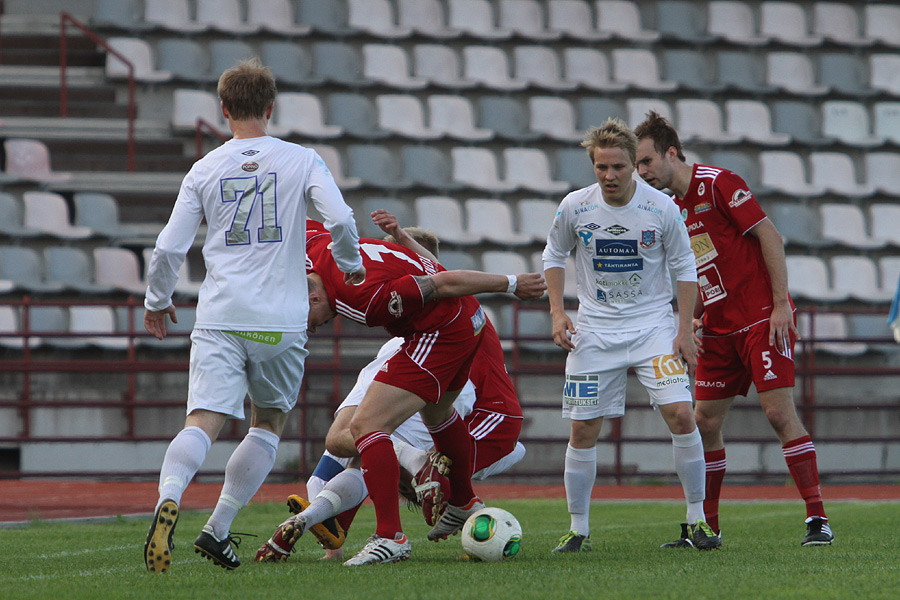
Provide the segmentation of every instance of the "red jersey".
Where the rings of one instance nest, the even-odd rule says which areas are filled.
[[[504,353],[498,336],[490,320],[486,320],[482,335],[482,340],[468,376],[474,386],[476,399],[472,409],[498,413],[514,417],[522,417],[522,411],[515,389],[507,373]]]
[[[345,317],[370,327],[383,326],[391,335],[407,338],[414,334],[434,331],[451,322],[462,312],[468,314],[475,311],[462,310],[463,306],[478,301],[471,297],[443,299],[426,303],[415,277],[431,275],[445,269],[438,264],[400,245],[379,240],[364,238],[360,240],[360,252],[366,272],[366,279],[361,285],[345,285],[342,272],[338,268],[330,252],[331,239],[329,235],[315,233],[307,241],[308,268],[322,277],[333,310]],[[314,232],[308,225],[308,235]]]
[[[696,164],[693,168],[692,179],[684,198],[672,197],[682,212],[696,259],[699,289],[704,306],[703,324],[705,334],[726,335],[769,318],[773,307],[772,287],[758,239],[746,233],[767,216],[743,179],[731,171],[715,167]]]

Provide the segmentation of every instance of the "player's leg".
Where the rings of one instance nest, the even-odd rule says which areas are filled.
[[[694,413],[695,417],[703,442],[704,456],[706,467],[706,498],[704,502],[704,510],[706,521],[715,533],[720,533],[719,518],[719,504],[722,486],[727,467],[725,446],[722,432],[726,416],[735,398],[733,397],[716,400],[703,400],[698,397]]]
[[[590,509],[591,495],[596,477],[596,444],[603,422],[603,416],[584,420],[571,419],[570,435],[565,456],[564,479],[568,511],[570,515],[570,531],[562,537],[553,552],[560,553],[586,551],[592,551],[592,544],[590,536]]]
[[[521,460],[525,454],[525,448],[518,440],[524,419],[482,410],[475,410],[465,418],[469,431],[474,443],[473,472],[473,480],[479,480],[506,471]]]

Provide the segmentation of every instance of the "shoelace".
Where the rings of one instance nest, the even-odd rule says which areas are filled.
[[[242,537],[239,536],[260,537],[256,534],[248,533],[230,532],[228,536],[223,540],[228,542],[234,544],[235,548],[239,548],[239,547],[242,542]]]

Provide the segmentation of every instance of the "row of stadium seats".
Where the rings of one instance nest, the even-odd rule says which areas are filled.
[[[900,256],[884,256],[877,263],[867,256],[836,256],[828,261],[817,256],[787,255],[789,291],[796,299],[811,300],[817,302],[838,302],[852,300],[867,303],[886,303],[892,299],[897,289],[897,284],[900,279]]]
[[[728,91],[820,97],[832,92],[847,95],[900,95],[897,73],[900,69],[900,57],[893,53],[878,52],[865,56],[839,51],[823,52],[812,58],[807,52],[777,50],[752,52],[724,50],[617,48],[608,51],[578,46],[555,49],[544,45],[522,44],[506,50],[501,47],[471,44],[458,49],[443,44],[419,43],[408,49],[395,44],[365,43],[356,46],[347,42],[324,41],[309,43],[268,40],[257,43],[226,39],[203,41],[180,38],[162,38],[153,43],[138,37],[111,37],[108,41],[113,49],[134,65],[134,78],[144,82],[182,81],[197,84],[212,84],[223,70],[242,60],[256,55],[271,68],[282,85],[306,87],[329,84],[359,88],[379,85],[402,90],[420,90],[432,87],[455,89],[481,89],[515,92],[526,90],[670,93],[680,91],[707,94]],[[128,76],[128,67],[118,56],[107,55],[106,76],[117,80]]]
[[[683,41],[693,44],[726,43],[753,46],[775,43],[806,48],[830,43],[858,49],[877,44],[900,47],[900,7],[867,3],[864,7],[852,2],[816,1],[809,6],[794,2],[764,1],[759,4],[725,0],[700,1],[662,0],[641,3],[647,8],[644,15],[636,3],[623,0],[550,0],[546,3],[535,0],[248,0],[96,0],[91,22],[96,26],[132,31],[167,30],[191,35],[211,31],[232,35],[252,35],[260,32],[288,36],[319,34],[336,36],[367,35],[394,41],[414,36],[445,40],[467,37],[490,42],[514,39],[533,41],[571,40],[583,43],[616,39],[634,42]]]

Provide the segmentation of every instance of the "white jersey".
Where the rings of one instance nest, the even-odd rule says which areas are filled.
[[[604,201],[599,183],[568,194],[562,201],[549,233],[543,256],[543,268],[565,268],[567,258],[574,249],[579,307],[575,330],[602,332],[613,331],[636,331],[657,325],[673,318],[671,270],[678,281],[697,282],[694,256],[683,220],[677,207],[668,196],[637,180],[635,194],[627,205],[620,207],[611,206]]]
[[[362,266],[355,220],[324,162],[315,151],[270,136],[247,139],[232,139],[196,162],[184,179],[169,221],[159,236],[149,266],[145,308],[158,311],[170,306],[178,271],[204,218],[209,228],[202,250],[207,273],[200,290],[195,328],[200,329],[285,332],[306,331],[309,306],[306,276],[306,223],[308,199],[313,201],[334,241],[332,252],[341,271],[357,272]]]

